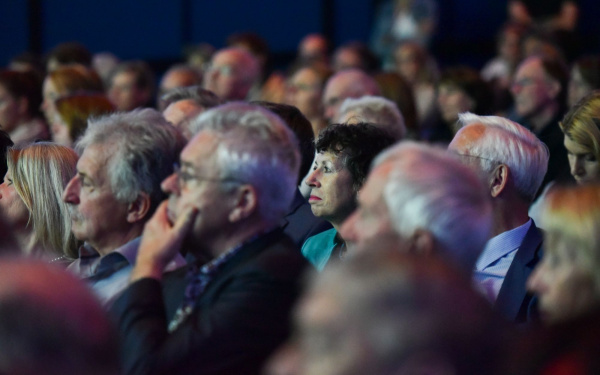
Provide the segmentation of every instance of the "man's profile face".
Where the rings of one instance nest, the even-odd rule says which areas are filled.
[[[194,244],[201,241],[208,243],[218,233],[227,229],[229,222],[229,209],[233,203],[231,196],[223,187],[224,182],[220,175],[220,169],[215,161],[215,154],[219,139],[215,134],[203,131],[191,140],[181,153],[179,170],[164,180],[161,186],[164,191],[170,194],[167,211],[169,220],[173,223],[191,207],[197,208],[198,212],[187,240]]]
[[[391,223],[389,213],[383,198],[383,191],[387,180],[387,176],[390,172],[391,168],[391,163],[383,163],[375,168],[370,174],[358,195],[358,207],[344,223],[341,229],[340,234],[349,245],[361,246],[366,242],[380,237],[389,235],[394,233]]]
[[[216,54],[211,62],[210,68],[205,72],[204,81],[204,88],[213,92],[220,98],[224,100],[241,100],[245,99],[251,84],[247,80],[246,73],[242,64],[242,57],[238,51],[223,51]]]
[[[553,85],[557,84],[547,76],[541,61],[536,58],[531,58],[520,65],[515,76],[511,89],[515,104],[515,108],[518,115],[524,118],[536,115],[552,104],[555,99]]]
[[[108,170],[114,150],[109,146],[93,144],[86,147],[77,164],[77,174],[69,181],[63,193],[63,200],[69,204],[72,224],[72,231],[77,239],[89,242],[92,247],[97,248],[119,234],[127,230],[128,204],[117,200],[110,185]]]

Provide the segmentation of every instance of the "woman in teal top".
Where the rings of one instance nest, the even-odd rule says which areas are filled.
[[[394,143],[394,139],[386,132],[372,125],[361,123],[355,125],[341,124],[332,125],[324,129],[320,134],[316,142],[316,154],[312,170],[304,181],[311,189],[309,200],[313,214],[326,220],[332,224],[333,228],[307,239],[302,248],[302,253],[318,270],[322,270],[332,256],[341,258],[344,254],[346,249],[345,243],[338,232],[342,224],[356,208],[356,195],[366,179],[371,162],[378,153]]]

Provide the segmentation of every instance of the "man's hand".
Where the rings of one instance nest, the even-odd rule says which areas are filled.
[[[177,219],[175,223],[171,225],[168,219],[167,210],[168,201],[165,201],[160,204],[152,218],[145,224],[135,266],[132,272],[131,279],[132,282],[142,278],[150,277],[160,280],[163,272],[167,264],[176,256],[180,249],[184,238],[190,229],[198,212],[197,208],[190,207],[181,215]]]

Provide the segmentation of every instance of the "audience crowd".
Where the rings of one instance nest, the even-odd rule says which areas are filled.
[[[555,1],[557,9],[540,13],[530,2],[508,1],[508,22],[498,31],[497,54],[480,70],[470,66],[441,66],[428,46],[437,29],[438,6],[434,0],[382,1],[370,45],[356,40],[334,48],[322,34],[309,34],[299,42],[297,55],[286,71],[272,70],[267,42],[254,33],[233,34],[221,50],[202,44],[159,76],[145,60],[121,61],[109,52],[94,55],[79,43],[60,43],[41,60],[30,54],[15,57],[0,75],[0,375],[55,374],[129,375],[155,374],[378,375],[401,374],[599,374],[600,294],[600,56],[578,54],[570,42],[576,37],[577,4],[571,0]]]

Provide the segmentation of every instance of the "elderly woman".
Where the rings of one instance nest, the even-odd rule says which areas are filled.
[[[539,296],[539,309],[543,321],[550,324],[578,317],[600,306],[600,186],[593,184],[576,186],[551,188],[546,197],[546,203],[543,211],[545,219],[545,251],[542,259],[529,278],[527,288]]]
[[[333,228],[307,239],[302,248],[302,253],[317,269],[322,270],[332,256],[342,257],[345,252],[345,243],[338,232],[342,224],[350,215],[356,207],[357,194],[366,179],[371,162],[379,152],[394,143],[394,139],[384,131],[368,124],[362,123],[354,125],[337,124],[329,126],[321,132],[315,147],[317,152],[312,170],[306,178],[305,183],[311,188],[309,200],[313,214],[322,218],[332,224]]]
[[[44,259],[53,262],[65,262],[77,258],[77,242],[71,232],[71,221],[67,206],[61,199],[63,189],[76,172],[77,154],[70,148],[50,143],[41,142],[20,148],[9,149],[7,154],[8,170],[0,187],[0,208],[11,225],[18,240],[22,252],[26,255]]]

